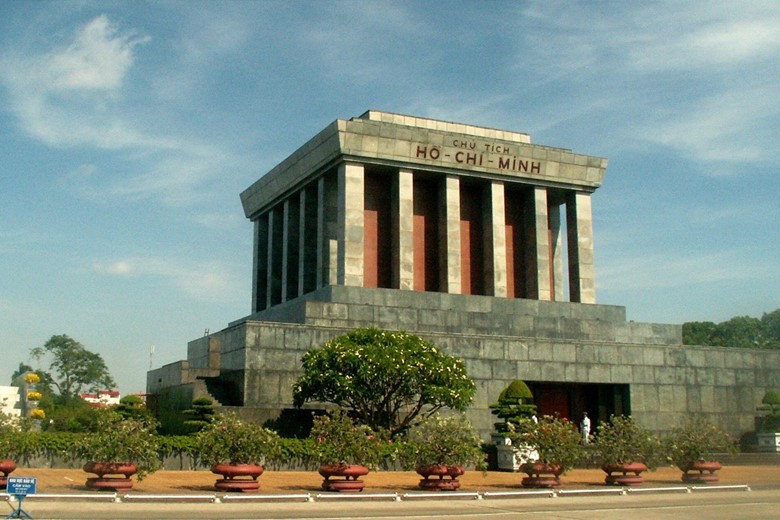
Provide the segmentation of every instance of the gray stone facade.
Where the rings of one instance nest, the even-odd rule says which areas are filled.
[[[489,406],[512,380],[523,379],[533,390],[541,413],[556,413],[576,419],[586,410],[596,423],[614,413],[629,413],[652,431],[667,432],[691,414],[703,414],[737,436],[753,430],[756,407],[766,390],[780,387],[780,352],[681,346],[681,326],[627,321],[624,307],[596,304],[591,194],[603,182],[607,160],[531,143],[526,134],[374,111],[355,119],[335,121],[240,195],[246,215],[254,224],[252,312],[223,330],[188,343],[187,359],[148,372],[147,390],[157,401],[164,422],[174,423],[193,398],[206,395],[259,420],[273,419],[292,406],[292,386],[299,374],[304,352],[356,327],[371,326],[415,332],[463,360],[479,391],[468,413],[487,440],[493,421]]]
[[[767,389],[780,387],[780,352],[680,345],[681,326],[627,322],[624,307],[495,298],[489,297],[331,286],[233,323],[227,329],[189,343],[187,361],[149,372],[148,392],[158,394],[190,388],[188,395],[205,395],[209,378],[215,378],[222,395],[241,395],[240,401],[222,403],[246,407],[259,419],[273,418],[292,403],[292,384],[300,374],[300,360],[305,351],[353,328],[367,326],[414,331],[448,352],[465,360],[468,372],[477,384],[478,392],[469,414],[484,436],[489,435],[493,419],[488,407],[506,385],[517,377],[531,383],[623,385],[628,388],[628,410],[640,423],[657,432],[668,431],[691,414],[703,414],[736,435],[753,430],[756,406]]]

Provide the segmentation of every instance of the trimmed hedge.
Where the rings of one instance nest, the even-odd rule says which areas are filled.
[[[50,461],[66,461],[73,465],[83,462],[74,457],[73,446],[85,434],[65,432],[19,432],[14,435],[15,453],[13,457],[20,466],[28,465],[34,459],[44,459]],[[281,454],[277,460],[266,461],[267,468],[275,470],[301,468],[313,470],[318,467],[316,446],[314,439],[281,438]],[[160,435],[159,440],[159,459],[190,457],[194,464],[198,467],[198,456],[194,437],[184,435],[176,436]],[[391,468],[395,466],[398,453],[403,448],[403,441],[382,445],[386,462],[382,467]]]

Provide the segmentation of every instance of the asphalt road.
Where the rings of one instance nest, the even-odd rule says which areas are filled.
[[[53,500],[25,500],[23,509],[36,520],[53,519],[146,519],[272,519],[276,520],[299,519],[326,520],[403,518],[425,520],[453,518],[503,520],[543,517],[547,520],[622,520],[628,517],[647,519],[727,520],[780,518],[780,489],[760,489],[751,491],[733,490],[708,490],[689,493],[671,492],[618,495],[505,498],[492,498],[480,500],[456,497],[399,501],[352,498],[312,502],[262,501],[233,501],[229,503],[157,502],[88,502],[73,498]],[[7,511],[12,511],[10,502]]]

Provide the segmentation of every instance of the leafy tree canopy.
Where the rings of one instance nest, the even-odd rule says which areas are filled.
[[[683,324],[683,344],[690,345],[701,345],[746,348],[780,348],[780,309],[764,314],[760,319],[747,316],[738,316],[717,324],[713,322],[688,322]]]
[[[357,420],[377,431],[385,429],[394,436],[407,430],[417,418],[430,416],[443,407],[464,411],[475,394],[475,385],[468,375],[462,361],[441,352],[435,345],[405,331],[385,331],[374,328],[356,329],[329,341],[321,347],[309,350],[302,359],[304,373],[293,386],[294,405],[299,408],[308,401],[332,403],[349,410]]]
[[[43,377],[42,383],[52,385],[65,401],[76,398],[84,391],[110,390],[115,388],[116,384],[100,354],[89,351],[82,344],[66,335],[53,335],[42,347],[35,347],[31,349],[31,356],[36,359],[47,358],[51,360],[49,368],[50,372],[42,372]]]

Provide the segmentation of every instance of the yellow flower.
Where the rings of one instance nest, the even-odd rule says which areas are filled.
[[[33,419],[39,420],[44,419],[45,419],[46,415],[43,409],[39,408],[34,408],[29,416]]]
[[[28,373],[27,373],[25,378],[27,383],[31,384],[35,384],[40,382],[40,378],[36,373],[30,372]]]

